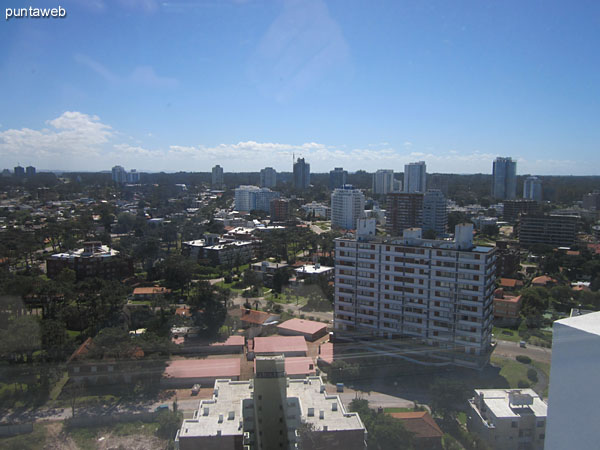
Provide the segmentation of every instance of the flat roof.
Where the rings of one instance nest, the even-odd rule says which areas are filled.
[[[592,334],[600,335],[600,312],[595,312],[591,313],[567,318],[555,321],[554,323],[560,325],[574,328]]]
[[[302,333],[309,334],[313,334],[327,328],[326,324],[319,322],[301,319],[297,318],[293,318],[280,324],[277,328]]]
[[[268,337],[256,337],[254,340],[254,352],[258,354],[263,353],[307,352],[308,350],[304,337],[300,336],[270,336]]]
[[[285,371],[287,376],[295,376],[300,375],[309,376],[313,376],[316,374],[315,363],[313,359],[309,357],[286,357],[285,360]],[[256,374],[256,358],[254,361],[254,371]]]
[[[309,264],[300,267],[294,270],[298,273],[317,274],[318,274],[333,270],[335,268],[333,267],[326,266],[318,265],[320,266]]]
[[[240,376],[240,358],[224,358],[222,359],[193,359],[175,360],[169,361],[162,377],[173,379],[198,378],[231,378]]]
[[[479,395],[483,395],[483,401],[490,412],[495,416],[499,418],[503,418],[520,417],[527,414],[533,414],[537,417],[547,417],[547,405],[540,398],[536,392],[531,389],[519,389],[521,394],[527,394],[531,396],[533,401],[531,405],[528,405],[521,408],[511,407],[509,403],[509,399],[510,389],[476,389],[475,392]]]
[[[211,344],[211,346],[242,346],[245,344],[245,340],[244,336],[239,336],[235,335],[237,336],[230,336],[226,341],[222,342],[216,342]]]

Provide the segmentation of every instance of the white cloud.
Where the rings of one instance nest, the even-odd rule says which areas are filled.
[[[68,111],[56,118],[45,122],[53,128],[47,129],[35,130],[27,128],[6,130],[0,133],[0,153],[6,155],[16,155],[28,158],[48,158],[62,156],[94,156],[99,154],[100,147],[109,141],[114,132],[110,126],[101,122],[98,116]]]

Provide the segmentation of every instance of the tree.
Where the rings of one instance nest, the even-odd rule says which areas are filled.
[[[429,387],[431,398],[432,398],[431,405],[433,412],[441,416],[446,420],[447,420],[453,417],[459,407],[465,402],[469,392],[464,383],[457,380],[446,380],[438,377]]]
[[[205,335],[215,337],[218,331],[223,324],[227,315],[227,310],[226,306],[230,296],[230,291],[227,289],[221,289],[212,285],[207,280],[196,284],[196,294],[187,301],[192,310],[193,319],[197,326],[201,327]]]

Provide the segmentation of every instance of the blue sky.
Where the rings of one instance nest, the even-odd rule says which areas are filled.
[[[401,172],[405,163],[425,159],[429,172],[490,173],[495,156],[511,156],[518,160],[517,173],[597,175],[600,160],[600,5],[597,1],[467,1],[177,0],[160,2],[153,0],[64,0],[60,2],[39,1],[31,6],[62,6],[68,11],[65,19],[13,19],[0,23],[0,168],[32,164],[41,169],[106,170],[116,164],[147,171],[206,171],[218,162],[227,171],[254,171],[266,166],[291,171],[292,153],[306,157],[313,171],[323,172],[340,165],[348,170],[388,168]],[[4,8],[30,6],[19,0],[5,0],[0,11],[4,20]]]

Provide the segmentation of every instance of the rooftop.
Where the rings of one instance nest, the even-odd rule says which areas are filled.
[[[291,376],[303,375],[306,376],[314,376],[316,373],[315,364],[312,358],[308,357],[286,357],[285,360],[285,369],[286,375]],[[256,358],[254,364],[254,371],[256,374]]]
[[[557,324],[577,329],[591,334],[600,335],[600,312],[593,312],[593,313],[576,316],[563,319],[555,321],[554,324]]]
[[[169,362],[163,374],[164,378],[231,378],[240,376],[240,358],[223,358],[221,359],[191,359],[173,360]]]
[[[265,353],[305,352],[306,354],[308,350],[304,337],[300,336],[270,336],[268,337],[256,337],[254,340],[254,351],[256,354]]]
[[[318,332],[327,327],[326,324],[314,321],[300,319],[298,318],[293,318],[278,325],[278,329],[282,329],[308,334],[313,334]]]
[[[475,389],[476,394],[483,397],[483,401],[488,409],[495,417],[502,418],[521,417],[522,415],[533,414],[537,417],[546,417],[547,413],[547,404],[540,398],[536,392],[531,389],[509,390],[511,389]],[[509,398],[511,394],[517,393],[522,395],[531,397],[531,404],[519,406],[510,404]]]
[[[389,415],[397,419],[402,420],[404,426],[407,431],[414,433],[416,438],[441,438],[444,434],[435,421],[427,411],[417,411],[413,412],[405,412],[389,413]]]

